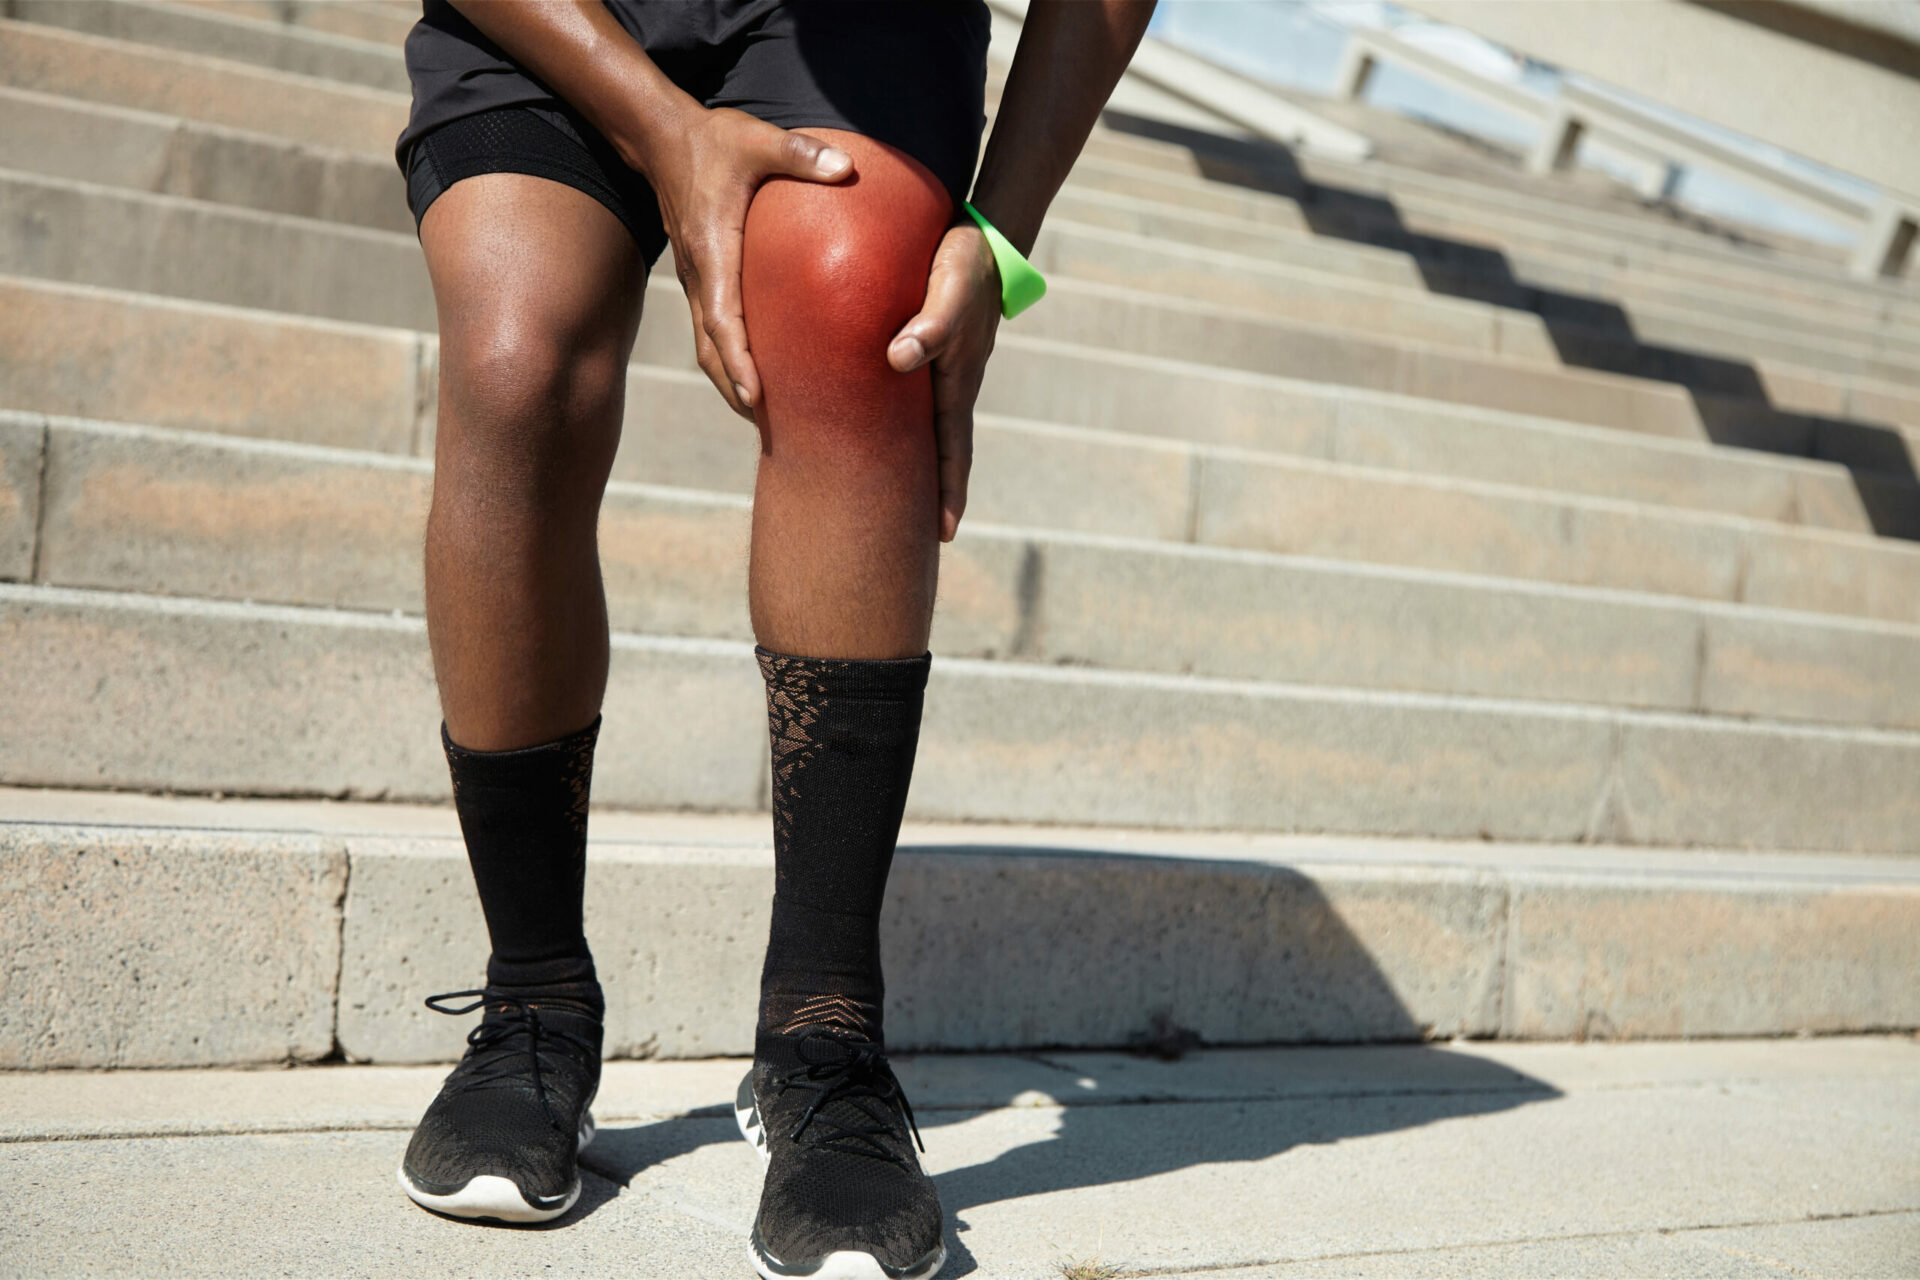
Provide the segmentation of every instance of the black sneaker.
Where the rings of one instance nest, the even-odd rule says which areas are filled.
[[[425,1002],[434,1011],[458,1016],[484,1007],[483,1020],[468,1036],[469,1047],[416,1128],[398,1174],[404,1193],[423,1207],[456,1217],[526,1223],[551,1220],[571,1208],[582,1191],[575,1160],[595,1132],[589,1108],[599,1082],[602,1006],[597,983],[588,982],[534,994],[495,987],[436,995]],[[473,1001],[456,1009],[441,1002],[462,999]]]
[[[910,1107],[879,1045],[820,1029],[795,1036],[764,1034],[757,1037],[755,1063],[738,1090],[735,1114],[742,1133],[762,1156],[767,1171],[751,1242],[751,1259],[761,1278],[813,1277],[817,1280],[926,1280],[944,1265],[943,1216],[934,1184],[921,1168],[914,1150],[919,1138]]]

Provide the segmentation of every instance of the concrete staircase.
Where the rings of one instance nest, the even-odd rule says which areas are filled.
[[[946,1048],[1421,1037],[1769,1034],[1920,1026],[1920,483],[1920,294],[1851,280],[1827,256],[1690,226],[1579,182],[1533,180],[1407,122],[1380,122],[1397,140],[1384,159],[1356,166],[1152,126],[1102,127],[1062,195],[1035,256],[1054,282],[1047,303],[1004,329],[982,398],[973,507],[946,564],[913,817],[889,915],[897,1041]],[[402,8],[379,0],[5,0],[0,51],[0,749],[0,940],[23,959],[0,982],[0,1066],[178,1065],[328,1057],[425,1061],[457,1053],[459,1029],[428,1024],[418,997],[474,978],[484,947],[448,810],[420,607],[419,533],[429,489],[437,357],[432,300],[389,149],[405,113]],[[742,600],[753,442],[694,369],[678,287],[657,275],[630,379],[627,431],[602,527],[616,653],[598,776],[593,912],[621,1053],[685,1056],[744,1049],[770,863],[758,818],[767,791],[763,711]]]

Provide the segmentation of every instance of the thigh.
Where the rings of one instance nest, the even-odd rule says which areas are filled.
[[[647,261],[626,227],[602,203],[573,186],[520,173],[496,172],[459,180],[437,197],[421,218],[421,239],[435,294],[441,341],[441,395],[438,455],[443,465],[460,462],[459,451],[469,444],[493,451],[537,452],[579,443],[610,463],[612,440],[592,438],[617,433],[625,367],[632,351],[645,292]],[[588,434],[582,430],[597,423],[606,429]]]

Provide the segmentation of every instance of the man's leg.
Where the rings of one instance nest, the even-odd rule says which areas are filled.
[[[763,446],[755,494],[750,597],[771,715],[776,884],[753,1071],[740,1099],[743,1122],[771,1159],[753,1239],[762,1275],[831,1265],[832,1254],[861,1255],[911,1276],[932,1275],[944,1257],[939,1200],[913,1153],[883,1046],[878,920],[917,743],[938,559],[938,486],[929,374],[896,375],[886,363],[886,344],[923,301],[930,262],[952,212],[950,196],[930,173],[903,154],[852,133],[810,129],[853,155],[857,177],[834,187],[773,180],[759,191],[747,220],[742,284],[746,326],[764,392],[756,413]]]
[[[585,1111],[598,1078],[602,1000],[581,926],[588,788],[608,660],[607,621],[595,543],[598,508],[619,437],[625,373],[643,298],[645,265],[630,233],[602,203],[571,187],[516,173],[488,173],[453,184],[428,208],[420,229],[441,320],[441,375],[434,497],[427,530],[425,596],[455,799],[492,945],[479,1038],[417,1129],[401,1175],[411,1197],[443,1212],[523,1221],[557,1217],[578,1196],[575,1147],[591,1130]]]

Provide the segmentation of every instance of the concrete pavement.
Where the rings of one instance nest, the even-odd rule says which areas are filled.
[[[1913,1276],[1920,1264],[1920,1042],[1906,1037],[1617,1044],[1484,1044],[1198,1051],[1177,1062],[1099,1053],[916,1057],[901,1060],[950,1221],[948,1277],[1219,1276]],[[743,1063],[724,1060],[610,1065],[580,1207],[549,1230],[490,1229],[431,1217],[403,1201],[391,1179],[410,1127],[443,1069],[332,1066],[279,1071],[83,1072],[1,1076],[0,1173],[14,1210],[0,1225],[0,1273],[11,1275],[522,1275],[741,1276],[759,1172],[724,1107]]]

